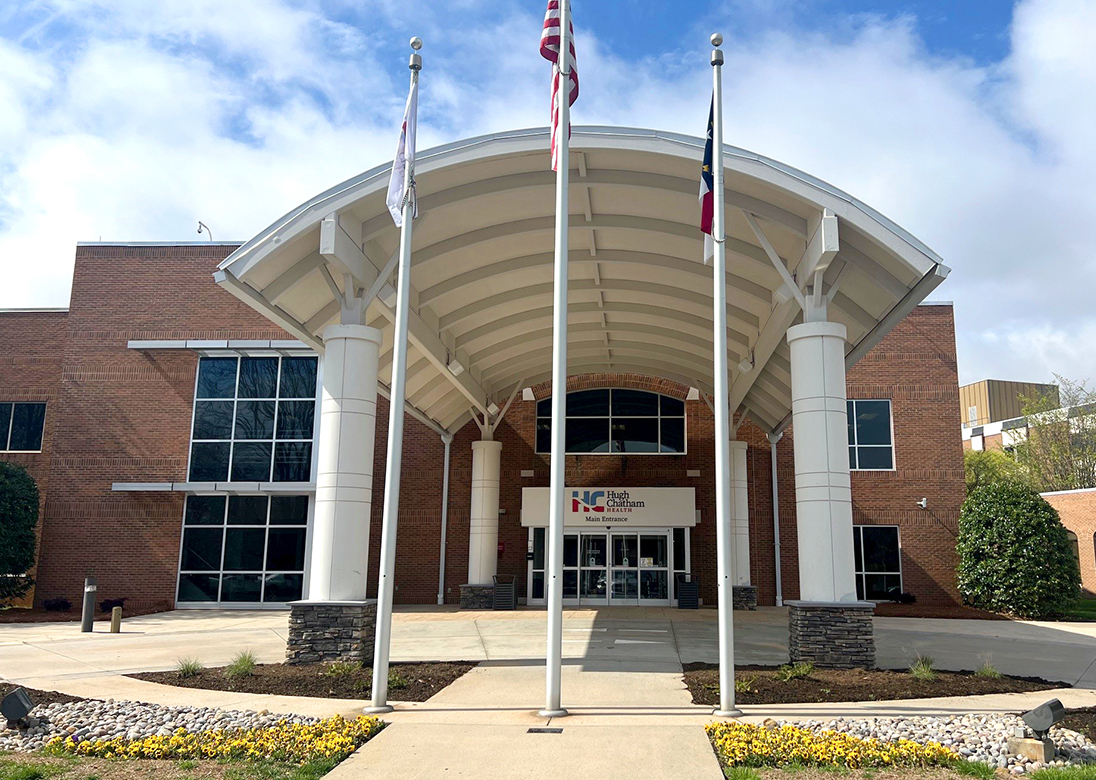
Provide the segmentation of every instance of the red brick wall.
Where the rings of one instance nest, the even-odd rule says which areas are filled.
[[[25,467],[36,482],[40,493],[40,516],[38,532],[40,542],[49,481],[49,460],[52,454],[55,422],[57,418],[57,391],[60,379],[67,312],[46,311],[0,312],[0,402],[46,402],[46,410],[41,451],[36,453],[0,453],[0,459]],[[16,606],[29,606],[35,597],[33,588],[24,599],[16,602]],[[37,576],[37,569],[31,569],[31,577]]]
[[[44,382],[55,401],[47,413],[49,495],[45,502],[39,599],[60,594],[77,601],[84,574],[98,575],[102,597],[128,597],[132,603],[170,601],[174,596],[183,500],[180,494],[113,494],[110,483],[184,480],[197,355],[188,351],[140,352],[126,348],[129,339],[238,338],[284,338],[288,335],[214,284],[210,274],[233,247],[211,246],[79,248],[66,339],[48,351],[63,361]],[[849,397],[893,399],[897,471],[853,475],[854,523],[899,524],[903,549],[904,586],[926,604],[954,601],[954,535],[963,482],[953,319],[950,306],[917,308],[848,373]],[[701,576],[702,599],[715,603],[713,418],[705,402],[686,402],[688,453],[680,456],[568,456],[566,467],[569,485],[695,486],[701,519],[692,536],[692,570]],[[396,572],[397,603],[432,603],[436,599],[440,537],[443,447],[439,435],[417,421],[406,418]],[[535,404],[518,397],[494,437],[503,443],[499,573],[517,577],[521,594],[525,591],[527,530],[520,526],[521,487],[548,485],[547,456],[535,454]],[[751,576],[762,604],[774,604],[775,592],[769,445],[762,431],[747,420],[738,433],[746,442],[751,520]],[[453,603],[466,579],[472,442],[481,436],[474,422],[456,433],[452,444],[445,584],[447,601]],[[791,429],[778,445],[783,587],[786,600],[799,595]],[[379,398],[369,572],[375,588],[379,559],[388,405]],[[670,381],[640,376],[588,375],[569,379],[569,389],[606,386],[643,388],[684,398],[688,388]],[[928,512],[913,504],[921,496],[929,498]],[[10,385],[32,393],[17,377]]]
[[[1058,512],[1064,526],[1078,537],[1078,552],[1083,591],[1090,596],[1096,595],[1096,488],[1072,491],[1041,494]]]

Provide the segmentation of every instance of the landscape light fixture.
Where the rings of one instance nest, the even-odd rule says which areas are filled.
[[[0,713],[6,720],[9,728],[18,728],[20,722],[24,720],[33,708],[34,704],[24,688],[20,687],[5,696],[0,703]]]
[[[1045,740],[1052,726],[1062,720],[1065,714],[1065,709],[1059,699],[1055,698],[1021,715],[1024,722],[1032,731],[1037,739]]]

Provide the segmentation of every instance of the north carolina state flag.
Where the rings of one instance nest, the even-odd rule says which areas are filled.
[[[701,210],[700,228],[705,235],[704,264],[714,255],[713,226],[714,208],[714,180],[712,167],[713,161],[714,111],[714,96],[710,110],[702,168],[699,195]]]

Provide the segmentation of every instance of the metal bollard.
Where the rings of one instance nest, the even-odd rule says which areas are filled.
[[[120,633],[122,617],[122,607],[116,605],[112,610],[110,628],[110,633],[116,634]]]
[[[85,577],[82,611],[81,632],[86,633],[93,631],[93,625],[95,601],[97,594],[97,582],[96,577]]]

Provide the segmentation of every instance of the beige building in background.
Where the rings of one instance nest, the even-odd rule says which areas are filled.
[[[1058,385],[988,379],[960,386],[960,407],[963,417],[963,427],[967,428],[1021,417],[1023,413],[1023,398],[1038,395],[1052,394],[1057,404]]]

